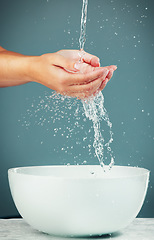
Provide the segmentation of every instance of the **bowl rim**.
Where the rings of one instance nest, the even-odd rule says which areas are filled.
[[[138,174],[130,175],[116,176],[107,175],[102,176],[98,176],[94,175],[95,176],[94,178],[90,178],[86,176],[74,177],[76,176],[63,176],[47,175],[43,175],[29,174],[22,172],[18,172],[19,169],[40,168],[44,168],[48,167],[53,168],[57,167],[58,168],[64,168],[68,167],[71,168],[75,168],[96,167],[101,166],[97,164],[98,165],[49,165],[31,166],[17,167],[8,169],[8,175],[12,173],[18,175],[22,175],[30,177],[43,177],[55,179],[61,179],[65,180],[69,179],[76,180],[86,179],[91,180],[96,180],[100,179],[105,180],[120,179],[133,178],[146,175],[148,176],[150,174],[150,170],[148,170],[148,169],[135,166],[128,166],[114,165],[113,168],[125,168],[142,170],[143,172],[141,173],[140,171]],[[108,171],[112,171],[112,168],[111,170]]]

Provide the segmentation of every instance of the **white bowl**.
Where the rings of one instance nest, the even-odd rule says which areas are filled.
[[[26,222],[30,224],[33,228],[46,233],[55,235],[72,236],[92,236],[106,234],[115,232],[127,226],[132,222],[139,212],[144,201],[147,190],[149,178],[149,171],[143,168],[119,166],[114,166],[112,170],[105,173],[99,165],[93,165],[89,166],[47,166],[25,167],[9,169],[8,172],[10,188],[16,206],[19,212]]]

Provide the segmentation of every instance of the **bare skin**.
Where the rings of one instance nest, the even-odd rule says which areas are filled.
[[[81,59],[81,55],[80,51],[76,50],[61,50],[57,52],[57,53],[64,56],[76,61],[76,67],[80,72],[85,74],[89,72],[96,71],[99,67],[100,69],[100,63],[98,62],[98,58],[94,56],[83,51],[82,54],[82,61],[80,61]],[[75,94],[75,92],[66,92],[67,95],[74,97],[81,98],[79,99],[87,98],[92,95],[94,95],[98,92],[103,90],[110,79],[112,78],[113,74],[113,72],[118,68],[114,65],[109,66],[103,67],[104,71],[104,74],[99,79],[95,80],[95,85],[90,88],[86,93],[86,91]],[[92,83],[93,82],[89,83],[92,84]]]
[[[108,80],[112,77],[112,72],[115,70],[116,66],[104,67],[99,67],[99,59],[91,54],[85,53],[83,59],[83,63],[79,65],[78,62],[80,58],[78,50],[62,50],[55,53],[50,53],[39,56],[27,56],[17,53],[5,50],[4,48],[0,47],[0,87],[4,87],[13,86],[19,85],[31,82],[36,82],[44,85],[62,94],[66,94],[73,97],[83,98],[95,94],[96,90],[100,90],[104,88],[103,81]]]

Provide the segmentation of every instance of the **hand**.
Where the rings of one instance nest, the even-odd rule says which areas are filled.
[[[103,81],[102,82],[98,90],[98,91],[102,91],[104,89],[108,82],[112,77],[114,72],[117,68],[117,66],[113,65],[108,66],[104,67],[108,69],[108,71],[109,71],[107,76],[105,80]]]
[[[91,72],[97,70],[100,65],[99,58],[95,56],[90,54],[83,51],[82,52],[78,50],[61,50],[57,52],[59,54],[70,59],[77,61],[76,66],[75,64],[76,68],[81,72],[79,73],[86,73]],[[93,93],[89,92],[89,94],[82,93],[77,96],[80,98],[85,98],[93,94],[94,95],[98,93],[96,92],[102,91],[105,87],[110,79],[112,78],[113,74],[113,72],[118,68],[114,65],[110,65],[112,66],[107,66],[103,68],[109,71],[106,77],[97,88],[95,92],[94,90]],[[80,62],[81,56],[82,54],[82,62]],[[71,96],[73,96],[72,93]]]
[[[116,67],[112,66],[103,68],[100,68],[99,59],[96,57],[83,51],[82,59],[83,61],[79,64],[80,57],[81,51],[77,50],[62,50],[56,53],[45,54],[41,56],[27,56],[17,53],[5,50],[0,46],[0,87],[14,86],[34,81],[42,84],[62,94],[66,94],[73,97],[83,98],[87,98],[90,96],[103,89],[105,85],[104,83],[111,78],[112,74]]]
[[[83,63],[86,63],[92,66],[93,67],[100,67],[100,62],[99,58],[95,56],[84,51],[74,50],[61,50],[57,52],[59,54],[71,60],[78,62],[80,61],[82,55],[82,59]]]
[[[96,70],[84,73],[80,73],[79,69],[75,68],[78,66],[77,62],[81,57],[77,55],[79,51],[75,50],[61,50],[60,52],[54,53],[45,54],[39,57],[32,57],[29,65],[29,76],[31,81],[34,81],[42,84],[64,95],[68,95],[74,97],[83,98],[91,96],[101,85],[103,80],[105,80],[109,72],[106,68],[102,68],[98,67],[94,69]],[[99,62],[98,58],[93,56],[89,54],[84,54],[84,61],[93,65],[94,66],[99,66]],[[65,51],[65,57],[63,55]]]

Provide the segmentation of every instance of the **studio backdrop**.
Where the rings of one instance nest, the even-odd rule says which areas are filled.
[[[118,68],[112,79],[103,92],[105,100],[104,104],[113,125],[114,140],[112,144],[116,165],[135,166],[146,168],[150,170],[150,179],[148,191],[144,205],[138,217],[154,217],[154,128],[153,124],[154,110],[154,81],[153,77],[154,61],[154,33],[153,29],[154,15],[154,2],[149,0],[89,0],[86,36],[85,51],[96,55],[100,58],[102,66],[115,64]],[[0,89],[0,217],[6,217],[19,216],[10,194],[7,176],[8,168],[26,166],[72,164],[99,164],[92,145],[94,134],[91,122],[85,117],[81,101],[53,96],[53,91],[41,85],[34,83],[30,83],[25,85]],[[39,55],[64,49],[79,49],[80,21],[81,16],[82,0],[0,0],[0,45],[6,49],[28,55]],[[105,123],[100,127],[106,130]]]

